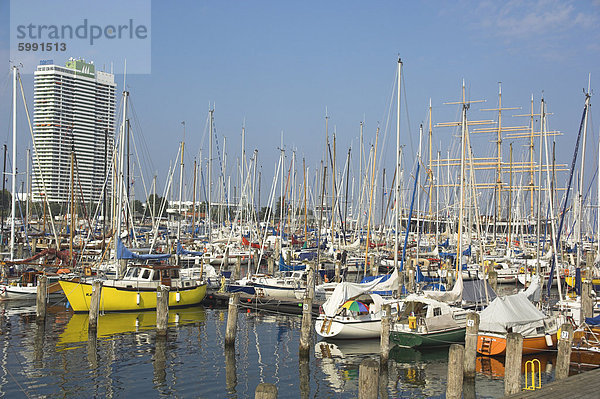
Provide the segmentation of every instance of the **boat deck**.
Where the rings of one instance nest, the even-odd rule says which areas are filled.
[[[520,393],[508,396],[506,398],[516,399],[519,398],[546,398],[550,399],[555,398],[598,398],[600,390],[600,368],[572,376],[566,379],[549,383],[545,385],[540,389],[533,391],[524,391]]]

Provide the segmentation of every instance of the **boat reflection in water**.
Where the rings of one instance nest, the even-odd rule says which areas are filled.
[[[447,361],[448,353],[447,349],[419,350],[395,346],[390,350],[387,376],[387,393],[390,397],[435,396],[442,395],[445,391],[445,384],[447,377]],[[361,340],[319,341],[315,347],[315,356],[318,364],[321,368],[331,389],[336,392],[351,392],[358,389],[358,377],[360,364],[365,358],[379,359],[380,347],[380,340]]]
[[[429,397],[444,394],[446,389],[448,348],[436,348],[419,350],[405,347],[393,346],[390,351],[389,358],[393,361],[396,371],[396,376],[389,375],[390,383],[398,389],[397,394],[402,397],[423,396]]]
[[[361,340],[343,340],[329,341],[323,340],[317,343],[315,347],[315,357],[322,370],[331,389],[336,392],[343,392],[356,391],[358,388],[358,367],[363,359],[379,354],[380,348],[380,339],[363,339]]]
[[[97,336],[100,338],[109,338],[114,335],[130,333],[134,333],[145,330],[151,330],[156,328],[156,310],[139,312],[112,312],[100,315],[98,319]],[[79,343],[88,341],[88,314],[82,313],[74,313],[61,334],[58,339],[58,346],[63,346],[75,343]],[[169,309],[168,321],[169,327],[195,323],[205,321],[205,309],[199,306],[185,308]]]
[[[476,361],[476,372],[483,375],[493,378],[503,379],[505,375],[505,370],[504,357],[499,357],[477,356]],[[525,373],[525,366],[527,362],[535,359],[539,360],[542,373],[542,379],[544,379],[544,374],[549,379],[552,374],[556,360],[556,352],[542,352],[542,353],[522,355],[521,373]]]

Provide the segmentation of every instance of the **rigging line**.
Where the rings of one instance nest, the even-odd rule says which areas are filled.
[[[141,127],[133,101],[131,97],[129,97],[128,104],[130,104],[132,114],[134,122],[134,129],[129,130],[135,133],[139,128],[139,132],[141,140],[140,145],[142,153],[142,160],[147,163],[146,168],[143,168],[140,159],[137,149],[135,141],[135,135],[132,133],[130,137],[134,140],[134,147],[136,154],[138,165],[140,169],[140,174],[143,180],[144,173],[150,175],[153,173],[148,173],[149,169],[148,168],[149,165],[150,170],[156,170],[154,165],[152,161],[153,157],[150,155],[150,151],[146,140],[144,140],[143,131]],[[145,181],[143,181],[144,186],[147,194],[147,192]]]
[[[406,73],[405,73],[401,75],[402,83],[402,85],[404,88],[403,92],[405,107],[404,107],[406,115],[407,121],[407,125],[409,142],[411,151],[411,153],[415,154],[414,146],[412,138],[411,125],[409,111],[408,109],[407,92],[405,81],[405,77]]]
[[[222,186],[221,188],[225,194],[224,196],[224,200],[227,204],[228,202],[228,193],[226,193],[224,181],[224,173],[221,154],[219,146],[219,143],[217,133],[217,129],[214,122],[213,123],[214,137],[217,154],[217,159],[219,163],[219,170],[220,174],[218,177],[220,181],[221,179]]]
[[[133,144],[134,153],[136,157],[137,162],[140,172],[140,177],[142,181],[142,184],[146,200],[149,196],[149,192],[144,178],[144,173],[142,173],[142,166],[140,160],[136,142],[135,137],[132,133],[131,137]],[[146,141],[142,141],[143,144]],[[130,182],[127,183],[130,184]]]

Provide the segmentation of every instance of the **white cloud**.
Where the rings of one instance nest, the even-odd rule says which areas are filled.
[[[538,36],[562,34],[568,31],[594,28],[599,18],[597,10],[591,8],[587,10],[578,9],[579,3],[561,0],[539,0],[535,1],[519,0],[511,0],[506,2],[490,1],[483,1],[470,12],[470,18],[474,21],[472,27],[485,30],[489,34],[510,40],[531,36]]]

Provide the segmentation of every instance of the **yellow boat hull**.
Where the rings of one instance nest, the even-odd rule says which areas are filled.
[[[574,286],[575,288],[575,277],[571,276],[569,276],[564,278],[569,287],[573,288]],[[600,278],[593,278],[592,280],[592,284],[595,285],[600,285]],[[588,279],[582,276],[582,282],[587,281],[588,281]]]
[[[157,290],[139,290],[106,286],[103,285],[100,300],[100,311],[123,311],[146,310],[155,309],[157,302]],[[70,305],[75,312],[88,312],[92,295],[92,285],[89,283],[65,281],[60,281],[60,284],[65,294]],[[200,303],[204,298],[206,294],[206,283],[199,286],[190,288],[172,289],[169,293],[169,307],[178,307],[195,305]]]

